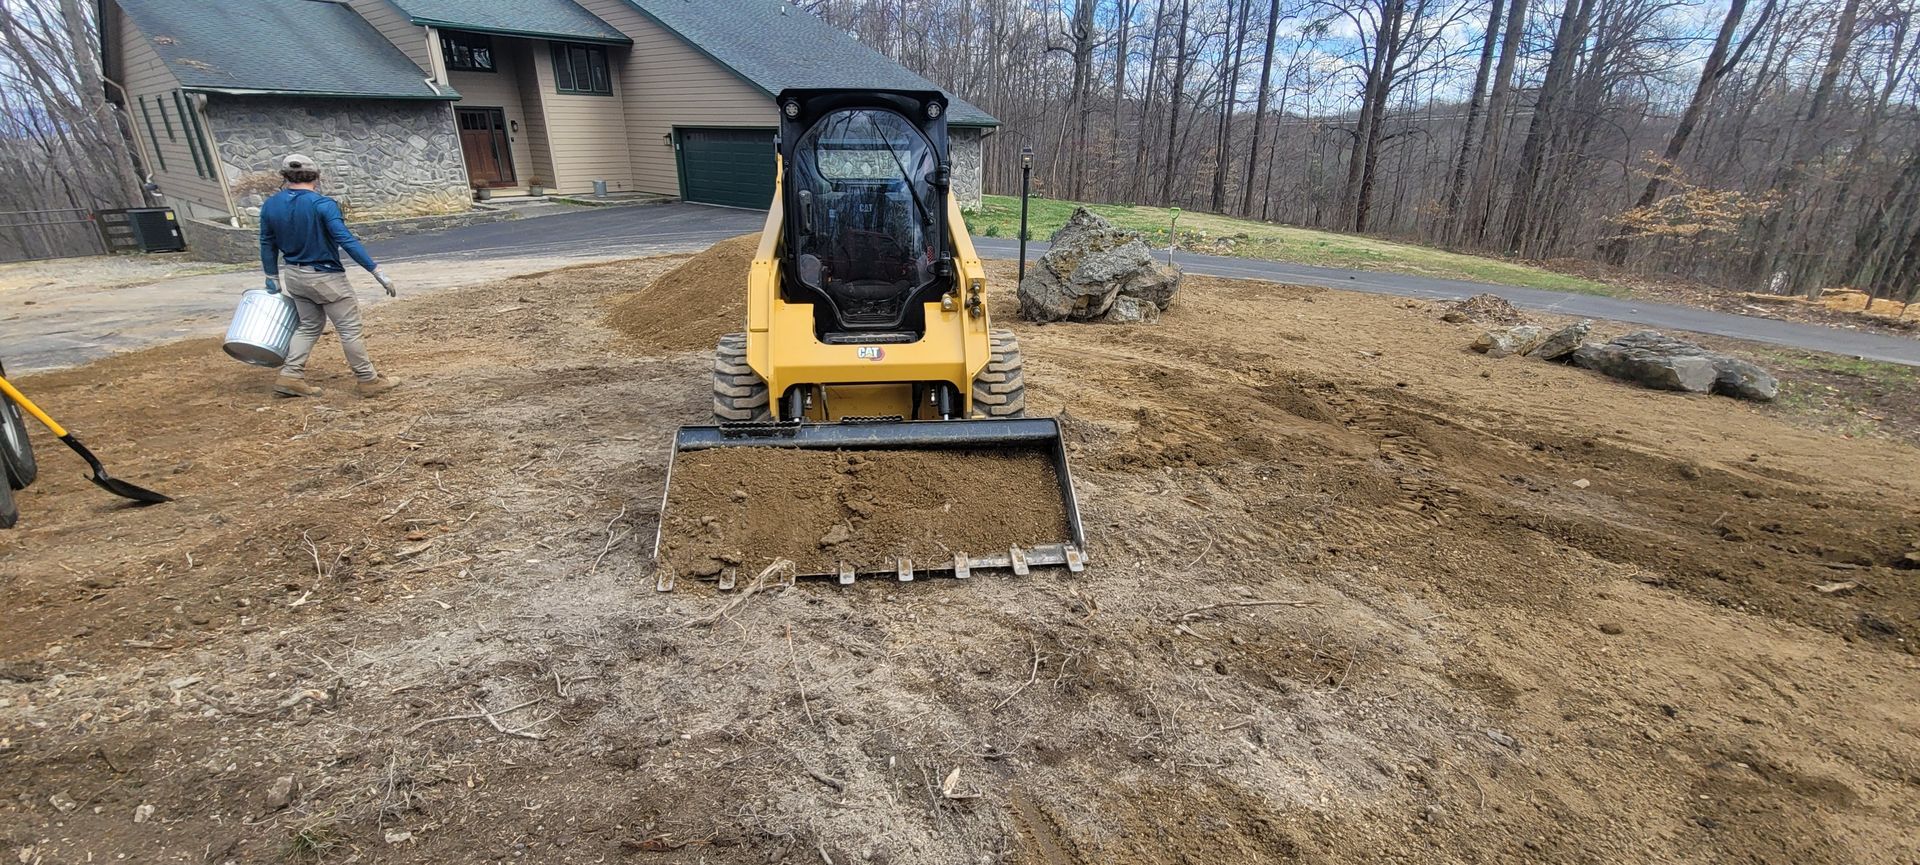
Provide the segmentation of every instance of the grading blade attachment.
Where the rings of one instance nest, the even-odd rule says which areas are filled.
[[[981,571],[1006,571],[1023,576],[1036,567],[1063,565],[1075,573],[1086,567],[1085,537],[1059,425],[1054,418],[917,421],[766,422],[681,427],[676,434],[654,552],[657,589],[669,592],[678,578],[715,579],[723,589],[760,574],[768,563],[784,558],[796,564],[779,578],[818,577],[849,584],[864,576],[910,581],[920,577],[950,575],[964,580]],[[856,502],[847,515],[830,499],[850,483],[884,483],[842,462],[825,476],[786,481],[770,480],[789,460],[763,458],[772,450],[724,456],[753,458],[761,468],[721,467],[714,451],[743,448],[846,453],[878,461],[895,452],[921,452],[912,459],[931,460],[967,489],[945,489],[930,477],[910,476],[901,490],[884,490],[924,504],[945,498],[945,505],[925,507],[929,531],[952,530],[968,539],[939,537],[895,544],[876,539],[891,552],[876,555],[873,538],[858,553],[810,539],[821,527],[846,535],[845,527],[791,525],[808,540],[787,550],[746,548],[747,539],[790,527],[783,521],[832,520],[867,526],[871,508]],[[975,459],[1018,470],[1019,484],[1045,484],[1052,489],[1007,489],[1004,479],[971,476]],[[1014,541],[990,544],[981,538],[989,522],[1017,536]],[[914,514],[884,513],[895,524],[912,524]],[[807,458],[810,466],[825,465],[823,456]],[[713,494],[722,487],[733,487],[730,497]],[[867,465],[861,457],[847,457],[857,466]],[[790,504],[801,501],[798,518]]]

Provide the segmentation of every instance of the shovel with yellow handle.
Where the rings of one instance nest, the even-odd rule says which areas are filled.
[[[98,486],[116,495],[144,504],[153,504],[173,501],[170,497],[112,477],[108,473],[98,458],[75,437],[37,406],[3,377],[0,377],[0,392],[43,424],[66,445],[74,451],[88,463],[93,472],[89,479]]]

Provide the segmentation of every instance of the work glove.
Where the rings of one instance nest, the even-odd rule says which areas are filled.
[[[280,293],[280,285],[277,276],[266,276],[264,287],[269,294],[276,294]]]
[[[371,271],[371,275],[380,283],[389,297],[393,297],[397,296],[397,289],[393,280],[385,274],[383,268],[377,267]]]

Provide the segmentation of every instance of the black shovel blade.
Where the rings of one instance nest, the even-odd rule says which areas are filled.
[[[113,494],[143,504],[156,504],[174,501],[171,497],[128,482],[112,478],[103,471],[89,477],[93,483]]]
[[[144,504],[155,504],[173,501],[169,496],[111,477],[97,457],[76,438],[70,434],[61,438],[61,441],[83,458],[89,465],[94,473],[88,478],[96,485],[115,495]]]

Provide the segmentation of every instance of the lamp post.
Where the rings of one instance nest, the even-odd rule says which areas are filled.
[[[1027,259],[1028,221],[1028,205],[1030,193],[1030,182],[1033,163],[1033,148],[1029,145],[1024,145],[1021,150],[1022,192],[1021,199],[1021,214],[1019,230],[1019,259],[1017,284],[1023,283]]]

